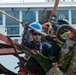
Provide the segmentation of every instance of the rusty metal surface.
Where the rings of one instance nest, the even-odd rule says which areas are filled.
[[[15,52],[13,48],[3,48],[5,49],[0,49],[0,55],[10,55],[15,54]],[[24,52],[21,52],[21,51],[17,49],[17,53],[20,54]]]

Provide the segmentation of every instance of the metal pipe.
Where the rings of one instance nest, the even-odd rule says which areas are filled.
[[[56,15],[57,7],[58,9],[59,0],[55,0],[54,9],[53,7],[52,14],[51,13],[52,17],[55,17]]]
[[[44,36],[46,36],[48,35],[44,33],[39,31],[32,27],[26,22],[22,22],[16,18],[12,16],[1,10],[0,11],[1,13],[9,17],[18,22],[22,24],[23,27],[26,27],[27,26],[40,34]]]
[[[0,11],[1,13],[11,18],[20,23],[23,23],[20,21],[16,18],[12,16],[1,10]]]

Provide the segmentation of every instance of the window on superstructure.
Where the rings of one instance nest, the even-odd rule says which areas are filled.
[[[7,27],[7,34],[10,36],[19,36],[19,27]]]
[[[22,21],[27,22],[30,24],[31,23],[36,21],[36,12],[33,10],[34,11],[30,10],[29,11],[25,10],[27,11],[22,11]]]
[[[0,25],[2,25],[2,14],[0,12]]]
[[[7,35],[12,36],[19,36],[19,23],[11,18],[10,18],[6,16],[6,18],[5,22],[6,24],[5,23],[6,27],[7,31]],[[19,19],[19,11],[14,11],[16,10],[12,11],[14,10],[10,10],[6,11],[6,13],[18,19]]]
[[[59,19],[65,19],[69,20],[69,11],[67,10],[57,10],[57,13],[56,14]]]
[[[19,23],[11,18],[10,18],[6,16],[6,24],[7,26],[10,25],[8,26],[12,25],[10,26],[15,25],[19,25]],[[18,19],[19,19],[19,11],[15,11],[9,10],[11,11],[6,11],[6,13]]]
[[[48,10],[48,11],[44,9],[43,11],[41,10],[38,12],[39,22],[42,24],[46,22],[48,22],[49,19],[51,14],[51,10]]]
[[[76,24],[76,10],[71,10],[71,12],[72,24]]]

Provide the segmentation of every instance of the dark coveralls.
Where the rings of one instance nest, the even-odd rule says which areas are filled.
[[[44,42],[40,43],[42,42],[37,42],[37,43],[32,40],[29,39],[28,33],[28,29],[25,29],[24,32],[22,39],[22,43],[20,43],[27,47],[31,49],[32,50],[37,50],[37,51],[42,53],[42,54],[50,59],[50,57],[54,57],[56,59],[52,59],[56,61],[57,61],[59,56],[60,48],[56,42],[51,43],[53,44],[46,43],[48,42]],[[44,71],[35,59],[34,57],[33,59],[32,55],[26,65],[27,70],[31,72],[31,74],[29,75],[45,75],[45,72]],[[26,54],[25,53],[25,55],[26,55]]]
[[[39,42],[35,43],[33,40],[31,41],[22,42],[23,45],[28,47],[32,50],[37,50],[38,52],[42,51],[40,52],[45,56],[49,58],[51,57],[55,57],[55,59],[53,60],[57,61],[59,56],[60,48],[55,41],[53,44],[54,45],[51,45],[46,42],[41,42],[43,43]],[[40,66],[36,60],[32,57],[31,56],[27,64],[26,65],[27,70],[31,72],[32,73],[34,73],[38,75],[45,75],[45,72],[44,71]]]

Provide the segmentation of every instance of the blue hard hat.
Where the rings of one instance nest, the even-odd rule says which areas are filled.
[[[29,25],[39,31],[42,31],[42,25],[41,24],[37,22],[34,22]],[[29,27],[28,30],[31,30]]]

